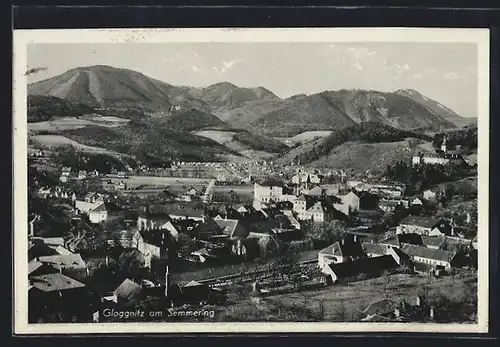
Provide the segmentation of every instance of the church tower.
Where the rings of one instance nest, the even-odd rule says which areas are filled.
[[[446,136],[445,137],[444,135],[443,140],[441,147],[441,149],[445,154],[447,151]]]

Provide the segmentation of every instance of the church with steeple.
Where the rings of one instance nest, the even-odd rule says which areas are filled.
[[[439,149],[435,149],[435,153],[420,153],[412,158],[412,165],[420,165],[424,164],[437,165],[461,165],[465,163],[464,157],[458,153],[450,151],[448,149],[447,140],[445,135],[443,141]]]

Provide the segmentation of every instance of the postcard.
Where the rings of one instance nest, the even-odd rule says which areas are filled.
[[[14,194],[14,330],[16,334],[177,333],[406,332],[475,333],[488,332],[489,31],[485,29],[375,28],[137,29],[61,30],[14,30],[13,72]]]

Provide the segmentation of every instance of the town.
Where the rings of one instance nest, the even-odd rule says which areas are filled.
[[[458,150],[449,148],[445,138],[433,154],[410,156],[380,175],[352,170],[339,170],[295,164],[282,165],[271,160],[252,160],[237,162],[209,162],[177,161],[166,167],[151,167],[141,164],[119,171],[115,169],[57,163],[53,162],[53,149],[31,149],[29,153],[28,239],[29,320],[35,323],[73,322],[122,322],[123,316],[102,314],[106,311],[166,312],[162,314],[127,316],[130,321],[313,321],[426,322],[474,321],[477,309],[477,187],[477,167],[465,161]],[[171,313],[189,309],[216,313],[188,317]],[[461,174],[456,179],[432,181],[441,171]],[[416,174],[425,178],[415,183]]]

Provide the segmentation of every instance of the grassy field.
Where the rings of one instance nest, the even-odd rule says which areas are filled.
[[[428,296],[431,300],[443,294],[451,299],[461,300],[477,292],[477,277],[473,274],[460,278],[445,277],[439,278],[423,275],[407,275],[399,274],[389,276],[388,284],[381,278],[354,282],[342,285],[336,285],[316,290],[283,294],[261,298],[259,303],[252,302],[249,295],[249,288],[243,288],[241,293],[234,294],[231,298],[235,303],[225,308],[221,308],[219,314],[225,317],[221,320],[238,321],[355,321],[362,317],[362,311],[373,302],[387,298],[397,301],[404,299],[413,304],[422,287],[426,285],[429,289]]]
[[[126,124],[130,120],[121,118],[109,116],[88,115],[80,118],[69,118],[71,117],[60,118],[48,121],[33,123],[28,123],[28,130],[33,132],[42,131],[57,131],[81,128],[87,126],[94,125],[106,127],[113,127],[120,126]]]
[[[84,145],[80,143],[63,136],[59,135],[35,135],[30,137],[34,142],[39,144],[45,147],[56,147],[73,146],[77,150],[84,152],[105,154],[112,155],[125,155],[104,148]]]
[[[116,182],[125,181],[126,185],[131,187],[135,187],[143,185],[150,186],[154,185],[159,186],[191,186],[206,186],[211,181],[208,179],[191,178],[183,177],[145,176],[128,176],[127,178],[123,178],[110,176],[103,177],[106,180],[111,180],[112,182]]]
[[[282,138],[277,138],[282,141],[288,145],[292,145],[292,146],[299,142],[305,143],[306,142],[313,140],[317,138],[322,138],[326,137],[332,133],[332,131],[307,131],[300,134],[296,135],[292,137]]]

